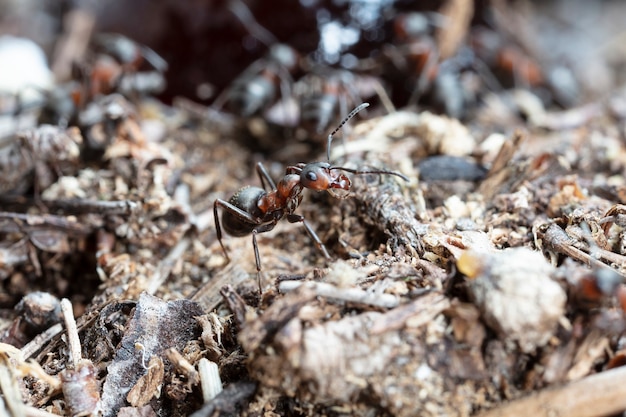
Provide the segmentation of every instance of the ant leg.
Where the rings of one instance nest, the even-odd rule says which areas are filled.
[[[479,75],[481,79],[485,84],[487,88],[490,92],[499,92],[503,90],[503,87],[487,64],[484,61],[477,57],[474,57],[471,62],[471,68]]]
[[[328,253],[327,249],[314,231],[306,221],[303,216],[295,214],[287,214],[287,220],[291,223],[302,223],[305,229],[318,248],[323,254],[328,261],[332,259]]]
[[[439,54],[433,42],[424,41],[423,44],[419,44],[419,49],[425,51],[427,55],[426,61],[422,67],[421,71],[416,83],[416,86],[411,95],[408,102],[408,106],[412,106],[416,105],[423,94],[425,93],[431,82],[430,77],[432,71],[436,70],[439,58]]]
[[[228,100],[230,95],[230,88],[225,88],[213,101],[213,102],[210,107],[213,110],[217,112],[221,111],[224,106]]]
[[[257,22],[254,16],[246,4],[240,0],[229,1],[227,7],[240,21],[250,34],[255,38],[263,43],[267,48],[274,44],[278,43],[278,41],[272,33]]]
[[[257,277],[260,293],[262,293],[261,280],[261,261],[256,238],[257,233],[263,233],[272,230],[275,226],[278,220],[276,219],[264,224],[261,218],[255,217],[230,203],[220,199],[216,199],[214,203],[214,215],[217,237],[228,261],[230,260],[225,247],[222,241],[222,231],[218,213],[218,206],[225,210],[227,214],[235,217],[249,224],[245,225],[244,234],[252,233],[252,235],[255,258],[257,270]],[[241,230],[236,231],[241,233]],[[249,225],[251,228],[246,227]]]
[[[291,124],[292,118],[290,112],[289,100],[292,96],[292,89],[291,87],[294,83],[294,81],[290,74],[289,69],[288,69],[282,65],[278,67],[279,77],[280,82],[279,85],[281,97],[281,113],[285,120],[289,121],[289,124]]]
[[[226,249],[222,241],[222,234],[220,222],[218,212],[218,206],[225,207],[226,202],[220,199],[216,199],[214,203],[214,219],[216,228],[216,232],[218,240],[222,248],[224,254],[228,264],[230,261],[230,259]]]
[[[257,233],[258,233],[256,229],[252,231],[252,240],[255,258],[256,267],[257,271],[257,280],[259,292],[259,294],[262,294],[262,285],[261,274],[262,276],[261,260],[258,248],[258,245],[256,237]]]
[[[222,239],[222,230],[219,218],[218,207],[220,207],[225,210],[230,214],[248,223],[253,226],[262,224],[261,220],[244,211],[228,202],[218,198],[214,203],[214,218],[216,229],[217,238],[222,248],[227,261],[230,262],[230,258],[224,245]],[[265,231],[272,230],[270,229],[264,230]]]
[[[394,105],[391,100],[387,91],[383,85],[382,82],[377,79],[373,79],[373,85],[375,92],[386,111],[389,114],[395,113],[396,109]]]
[[[221,91],[210,106],[211,109],[215,111],[221,111],[224,106],[232,99],[233,84]],[[252,63],[248,68],[247,68],[235,79],[233,83],[245,79],[249,79],[266,66],[266,61],[262,58]]]
[[[252,240],[255,258],[256,267],[257,271],[257,278],[259,290],[259,293],[262,294],[262,285],[261,281],[262,273],[261,259],[258,247],[256,236],[257,234],[266,232],[271,230],[276,226],[276,222],[266,224],[262,225],[252,230]]]
[[[268,184],[271,190],[276,190],[276,187],[277,188],[275,183],[264,166],[261,162],[258,162],[256,168],[258,174],[262,185],[265,190],[268,191],[267,186]]]

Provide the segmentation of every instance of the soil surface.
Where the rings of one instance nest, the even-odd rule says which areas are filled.
[[[257,1],[146,2],[62,2],[58,6],[0,0],[0,235],[0,415],[205,416],[488,416],[621,415],[626,409],[624,381],[626,310],[626,95],[623,76],[626,54],[621,42],[626,6],[622,2],[506,1],[387,2],[279,1],[268,7]]]

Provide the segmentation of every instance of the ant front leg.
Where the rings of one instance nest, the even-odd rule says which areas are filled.
[[[318,248],[323,254],[328,261],[332,259],[329,254],[325,246],[315,232],[306,221],[303,216],[295,214],[287,214],[287,220],[291,223],[301,223],[305,228],[307,232]]]
[[[222,229],[219,217],[218,207],[224,209],[226,214],[241,221],[240,226],[237,230],[231,230],[225,229],[230,233],[235,233],[239,236],[243,236],[248,234],[258,225],[262,223],[262,221],[241,209],[228,202],[218,198],[214,203],[214,218],[216,229],[217,238],[222,248],[227,261],[230,262],[230,258],[224,245],[222,239]]]
[[[264,166],[261,162],[258,162],[256,168],[258,174],[263,188],[267,191],[275,190],[277,188],[275,183]],[[268,190],[267,187],[269,185],[270,189]]]

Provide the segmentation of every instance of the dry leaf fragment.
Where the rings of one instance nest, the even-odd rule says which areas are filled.
[[[520,247],[496,252],[467,254],[479,260],[480,266],[472,265],[472,271],[477,274],[469,283],[468,289],[473,300],[480,310],[485,322],[503,338],[517,342],[523,352],[530,352],[548,342],[565,310],[566,294],[560,286],[549,277],[555,269],[545,260],[542,254],[524,247]]]
[[[150,402],[150,400],[154,397],[158,398],[160,396],[164,373],[164,364],[162,359],[157,356],[153,356],[150,360],[146,374],[142,375],[128,393],[126,400],[134,407],[142,407]]]

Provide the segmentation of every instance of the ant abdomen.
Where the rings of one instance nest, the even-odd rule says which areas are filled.
[[[227,201],[232,205],[257,218],[262,218],[264,214],[259,208],[257,204],[262,195],[267,193],[262,188],[249,186],[240,189]],[[248,221],[242,219],[225,210],[222,215],[222,225],[224,229],[229,235],[237,237],[242,237],[250,234],[257,225]]]

